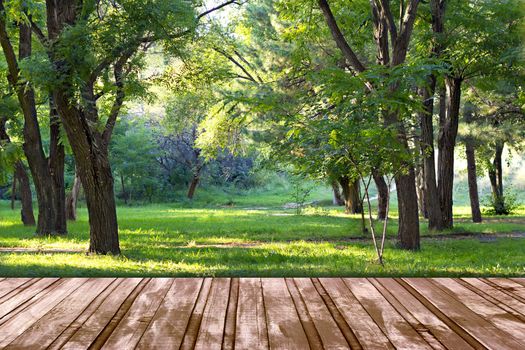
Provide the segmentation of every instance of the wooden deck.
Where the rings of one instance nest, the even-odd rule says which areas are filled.
[[[307,278],[282,279],[236,278],[177,279],[167,278],[127,278],[123,279],[101,278],[42,279],[0,278],[0,348],[13,349],[179,349],[309,349],[380,349],[384,348],[427,349],[525,349],[525,279],[447,279]]]

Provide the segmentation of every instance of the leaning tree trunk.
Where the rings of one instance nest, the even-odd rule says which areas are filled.
[[[372,173],[377,190],[378,194],[378,220],[382,220],[386,219],[387,211],[387,203],[389,196],[389,191],[388,186],[383,176],[377,171],[373,169]]]
[[[467,136],[465,140],[466,158],[467,162],[468,182],[470,202],[472,217],[472,221],[476,223],[482,222],[482,218],[480,208],[478,189],[477,182],[476,164],[475,153],[475,143],[472,136]],[[466,105],[464,113],[466,123],[469,124],[472,122],[472,108]]]
[[[187,194],[187,198],[191,200],[194,197],[195,191],[199,183],[200,179],[201,178],[197,175],[193,175],[192,180],[191,180]]]
[[[20,191],[21,207],[21,220],[25,226],[35,226],[35,218],[33,212],[32,195],[31,191],[29,178],[25,169],[21,161],[18,161],[15,165],[15,175],[18,180]]]
[[[339,178],[339,182],[341,185],[345,206],[345,213],[350,214],[362,213],[363,210],[359,194],[359,185],[358,181],[351,182],[347,176],[343,176]]]
[[[81,187],[81,182],[77,170],[75,170],[75,175],[73,185],[70,193],[66,197],[66,211],[67,219],[72,221],[76,221],[77,215],[77,204],[80,191]]]
[[[439,171],[438,184],[439,198],[442,212],[443,224],[444,228],[453,228],[453,194],[454,172],[454,151],[458,129],[462,78],[457,78],[447,77],[445,82],[447,99],[446,100],[446,115],[440,118],[440,129],[438,143],[439,150],[438,159],[438,173]]]
[[[331,184],[333,195],[333,205],[342,206],[345,204],[343,197],[341,193],[340,187],[337,181],[333,180],[332,179]]]

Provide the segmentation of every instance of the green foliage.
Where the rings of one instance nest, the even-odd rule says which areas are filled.
[[[504,192],[503,196],[498,196],[490,195],[486,197],[484,205],[488,208],[484,210],[484,215],[511,215],[523,204],[519,202],[516,194],[512,190],[507,188]]]

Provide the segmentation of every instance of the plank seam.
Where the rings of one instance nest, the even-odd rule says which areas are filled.
[[[148,278],[142,280],[123,301],[101,331],[88,347],[89,350],[96,350],[100,349],[109,338],[113,332],[128,312],[135,300],[152,278]]]
[[[190,329],[191,328],[196,328],[195,337],[192,341],[191,348],[193,349],[196,344],[201,323],[203,314],[200,315],[198,320],[195,321],[195,315],[194,311],[202,297],[205,298],[203,309],[203,313],[207,304],[209,295],[211,291],[213,279],[210,283],[210,287],[205,297],[203,294],[206,283],[206,278],[204,278],[200,288],[199,293],[195,302],[192,309],[191,315],[186,326],[183,338],[182,337],[180,349],[185,349],[184,344]]]
[[[312,278],[312,282],[317,291],[327,308],[341,332],[345,338],[347,342],[352,349],[362,349],[362,345],[352,329],[348,324],[340,311],[335,303],[320,282],[318,278]]]
[[[234,349],[235,347],[236,330],[237,316],[238,302],[240,283],[239,278],[231,278],[230,283],[230,289],[228,302],[225,322],[223,339],[222,346],[223,349]],[[235,298],[234,302],[234,306],[230,310],[230,306],[232,302],[232,298]],[[228,326],[232,327],[232,333],[228,335]],[[231,338],[228,342],[227,337]]]
[[[289,294],[291,298],[295,308],[304,332],[308,340],[309,345],[311,349],[316,349],[320,346],[322,349],[322,340],[315,325],[311,316],[309,313],[303,298],[296,285],[294,279],[285,278],[285,283]],[[313,328],[313,333],[315,334],[310,334],[307,328]],[[309,322],[313,327],[307,327],[304,322]],[[299,301],[294,298],[294,294],[299,297]],[[303,317],[308,318],[304,321]],[[294,289],[293,293],[290,288]]]
[[[444,314],[425,297],[419,293],[411,286],[408,283],[401,279],[395,279],[396,281],[418,300],[430,311],[449,327],[452,330],[462,338],[468,343],[476,349],[485,349],[487,348],[477,340],[467,331],[461,326]]]
[[[92,313],[88,315],[84,321],[79,325],[77,329],[72,332],[66,339],[64,339],[60,345],[54,343],[83,315],[83,314],[98,297],[109,289],[114,290],[121,284],[123,280],[119,280],[118,278],[114,278],[113,282],[112,282],[105,288],[84,308],[72,322],[59,334],[47,348],[52,348],[56,346],[62,347],[65,344],[74,336],[94,313],[98,310],[100,306],[103,302],[103,299],[100,303],[93,311]]]
[[[388,289],[384,286],[375,278],[366,278],[383,297],[409,325],[413,326],[412,327],[431,348],[435,347],[427,340],[425,336],[429,335],[438,343],[444,348],[446,348],[444,344],[440,341],[430,328],[423,324],[415,317],[413,313],[408,310],[401,302],[401,301],[388,291]],[[402,308],[403,312],[410,316],[414,320],[409,321],[398,308]],[[387,295],[396,301],[399,307],[397,307],[389,301]],[[416,324],[415,326],[413,323],[414,321]],[[376,285],[379,284],[380,288]]]
[[[525,299],[524,299],[518,295],[509,291],[504,287],[486,278],[483,278],[482,280],[493,287],[500,291],[517,300],[523,303],[525,303]]]

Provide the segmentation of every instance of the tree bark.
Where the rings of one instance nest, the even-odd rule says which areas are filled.
[[[77,215],[77,211],[76,209],[81,187],[81,182],[77,171],[75,168],[75,175],[73,185],[70,193],[66,197],[66,211],[67,219],[72,221],[76,221]]]
[[[476,223],[482,222],[477,182],[476,162],[475,155],[475,142],[471,136],[467,136],[465,140],[466,155],[467,165],[467,172],[470,202],[472,217],[472,221]],[[465,104],[464,115],[466,124],[471,124],[472,120],[473,106]]]
[[[25,226],[35,226],[35,218],[33,212],[32,195],[31,191],[29,178],[25,169],[21,161],[18,161],[15,165],[15,174],[18,179],[20,191],[21,209],[21,220]]]
[[[344,205],[344,199],[343,199],[339,185],[336,180],[332,180],[331,183],[331,185],[333,193],[333,205],[342,206]]]
[[[440,204],[442,212],[443,224],[444,228],[453,228],[453,194],[454,172],[454,151],[458,129],[462,78],[447,77],[445,82],[446,88],[446,113],[444,117],[441,117],[440,129],[438,143],[439,150],[438,159],[438,170],[439,174],[438,181],[438,187]]]
[[[380,173],[373,169],[372,173],[377,190],[378,194],[378,220],[382,220],[386,219],[387,213],[387,209],[389,194],[389,190],[386,182],[384,178]]]
[[[341,186],[345,205],[345,212],[348,214],[352,214],[361,213],[363,210],[359,194],[359,181],[351,181],[347,176],[343,176],[339,178],[339,182]]]
[[[503,177],[502,173],[503,169],[502,162],[502,155],[504,147],[504,143],[498,140],[495,144],[495,148],[494,157],[491,168],[489,170],[489,176],[491,187],[492,194],[495,199],[503,197]]]

